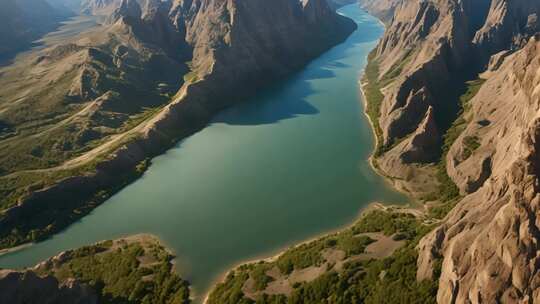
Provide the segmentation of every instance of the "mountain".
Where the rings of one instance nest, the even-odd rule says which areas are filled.
[[[419,242],[418,279],[437,279],[439,284],[437,303],[527,303],[540,301],[537,260],[539,224],[536,219],[538,212],[537,136],[538,130],[537,114],[540,79],[538,75],[539,60],[540,2],[495,0],[470,1],[464,0],[411,1],[403,0],[395,6],[395,1],[380,1],[377,6],[395,7],[383,39],[370,57],[370,69],[365,78],[365,89],[368,95],[368,110],[377,132],[378,148],[373,163],[400,188],[425,201],[431,213],[442,219],[439,225]],[[374,2],[367,0],[365,6],[369,9]],[[387,15],[374,8],[373,13]]]
[[[398,5],[400,5],[403,0],[386,0],[382,1],[378,0],[360,0],[360,5],[372,14],[377,16],[381,20],[386,23],[390,22],[394,14],[394,11]]]
[[[374,168],[396,186],[423,204],[416,208],[373,205],[350,227],[292,247],[272,258],[245,264],[231,270],[223,280],[214,287],[209,296],[209,303],[233,303],[237,301],[270,303],[540,303],[539,245],[540,241],[539,145],[540,135],[540,2],[523,0],[432,0],[424,1],[402,0],[361,0],[361,5],[386,23],[386,30],[376,49],[370,54],[362,82],[366,108],[377,139],[376,149],[371,159]],[[377,241],[390,237],[386,248],[393,249],[377,256]]]
[[[85,214],[144,171],[149,158],[160,153],[180,139],[204,127],[215,113],[245,98],[262,86],[296,70],[329,48],[342,41],[356,28],[354,22],[335,13],[325,0],[275,0],[192,0],[161,1],[157,0],[90,0],[83,3],[87,13],[99,15],[103,23],[67,40],[35,51],[0,71],[0,177],[1,209],[0,224],[1,246],[6,247],[46,237]]]

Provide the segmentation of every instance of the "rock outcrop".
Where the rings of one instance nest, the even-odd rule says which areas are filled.
[[[482,138],[480,146],[470,158],[455,168],[456,174],[454,181],[477,179],[477,169],[485,166],[485,160],[489,159],[489,177],[483,177],[483,184],[475,186],[479,189],[466,196],[445,219],[442,225],[423,239],[420,245],[419,278],[431,277],[431,266],[438,256],[442,257],[442,268],[439,283],[438,302],[443,303],[489,303],[493,302],[514,303],[535,303],[540,301],[540,272],[539,263],[540,224],[537,219],[540,212],[540,196],[538,186],[538,169],[540,122],[540,78],[538,72],[540,68],[540,37],[532,38],[524,48],[507,57],[499,69],[483,75],[488,80],[473,100],[470,122],[460,137],[475,136]],[[459,150],[460,142],[456,141],[451,151]],[[489,125],[478,125],[479,120],[491,121]],[[455,161],[449,153],[448,163]]]
[[[419,246],[418,279],[433,278],[435,268],[442,264],[437,299],[438,303],[540,303],[540,277],[538,273],[539,229],[538,156],[540,93],[540,41],[538,23],[540,1],[470,0],[403,1],[394,6],[395,12],[373,57],[379,68],[379,83],[383,98],[378,122],[381,128],[380,144],[384,146],[383,152],[374,161],[382,172],[391,177],[406,190],[414,191],[421,188],[419,176],[428,174],[430,165],[424,165],[435,160],[433,147],[442,145],[442,136],[454,121],[450,140],[446,140],[444,167],[451,181],[457,185],[462,196],[454,208],[442,221],[439,227],[422,239]],[[463,95],[462,84],[474,78],[480,78],[469,89],[476,88]],[[430,128],[426,127],[425,111],[432,108],[434,118]],[[457,120],[459,100],[460,95],[464,113]],[[427,128],[438,132],[418,132]],[[388,7],[396,2],[384,1]]]
[[[379,143],[384,152],[376,160],[386,175],[400,178],[402,184],[416,174],[410,171],[418,170],[406,164],[397,166],[392,164],[397,159],[408,159],[403,157],[404,152],[397,143],[411,137],[422,121],[426,110],[429,106],[433,107],[435,124],[440,131],[440,137],[450,127],[458,112],[460,91],[465,81],[474,78],[489,65],[496,66],[511,52],[520,49],[531,36],[538,31],[536,17],[539,13],[539,3],[527,1],[502,1],[489,0],[475,1],[442,0],[438,1],[382,1],[375,4],[370,1],[362,1],[365,7],[381,17],[385,16],[377,7],[384,6],[395,12],[388,24],[387,30],[373,55],[373,60],[378,66],[379,75],[378,84],[384,97],[380,107],[378,123],[382,129]],[[486,170],[479,170],[476,179],[471,179],[466,187],[473,191],[485,178]],[[417,163],[424,163],[433,157],[419,157]],[[406,185],[401,188],[414,187],[414,185]],[[484,169],[490,161],[486,159]],[[425,192],[417,196],[425,196]]]
[[[396,7],[401,4],[402,0],[386,0],[382,1],[378,0],[359,0],[362,7],[367,10],[372,14],[377,16],[381,20],[386,23],[389,23],[393,17]]]
[[[83,3],[87,13],[107,15],[105,24],[65,44],[46,48],[26,61],[6,69],[0,80],[0,88],[17,103],[0,103],[0,126],[7,125],[13,131],[6,134],[6,149],[0,149],[0,170],[1,178],[8,180],[0,190],[6,197],[1,204],[4,208],[0,220],[0,230],[5,246],[37,239],[60,229],[76,217],[87,212],[108,196],[110,189],[132,180],[141,173],[140,167],[148,158],[158,154],[178,140],[204,127],[215,113],[253,93],[256,89],[299,68],[329,48],[342,41],[355,30],[357,24],[332,10],[326,0],[226,0],[170,0],[90,0]],[[43,178],[20,185],[19,174],[26,175],[34,173],[62,172],[59,178]],[[44,120],[37,137],[21,135],[15,131],[39,119]],[[55,127],[51,112],[69,118],[61,120],[62,129]],[[34,90],[23,90],[23,82],[9,81],[15,78],[28,79]],[[71,202],[66,210],[65,202]],[[60,217],[56,212],[63,209]]]

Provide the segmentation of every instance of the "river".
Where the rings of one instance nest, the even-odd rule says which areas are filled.
[[[250,100],[222,112],[203,130],[179,143],[163,155],[155,158],[144,176],[115,195],[89,215],[46,241],[0,257],[0,267],[10,268],[30,266],[61,251],[102,240],[138,233],[153,233],[175,252],[179,272],[192,282],[195,292],[200,297],[229,268],[245,260],[271,255],[292,244],[344,226],[353,221],[364,207],[374,201],[405,202],[405,198],[391,189],[369,166],[368,158],[373,148],[373,135],[363,110],[358,80],[366,63],[367,55],[385,30],[378,20],[364,12],[356,4],[340,8],[341,13],[355,20],[360,27],[347,41],[328,51],[299,72],[259,92]]]

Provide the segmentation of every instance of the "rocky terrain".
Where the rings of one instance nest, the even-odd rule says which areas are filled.
[[[7,247],[44,238],[84,215],[124,185],[144,172],[149,158],[160,153],[178,140],[202,128],[215,113],[249,95],[259,87],[302,66],[325,50],[345,39],[355,28],[355,23],[335,13],[325,0],[232,1],[200,0],[192,1],[122,0],[100,1],[82,1],[81,9],[84,13],[101,15],[102,23],[64,41],[21,55],[15,64],[4,67],[0,72],[0,189],[2,214],[0,218],[0,247]]]
[[[422,303],[540,303],[538,264],[539,236],[538,158],[540,83],[540,2],[527,0],[380,0],[362,0],[360,4],[387,24],[385,35],[370,56],[362,84],[369,116],[377,139],[377,147],[371,161],[375,168],[397,187],[425,204],[425,213],[411,215],[409,210],[384,210],[366,214],[351,229],[290,249],[274,260],[241,266],[230,273],[210,294],[209,303],[247,302],[276,303],[319,301],[380,303],[406,301]],[[147,157],[154,155],[173,142],[204,126],[212,114],[239,99],[234,89],[249,82],[252,89],[287,73],[347,36],[354,26],[331,11],[326,1],[222,1],[202,0],[166,2],[111,0],[85,2],[81,8],[88,14],[105,14],[107,18],[100,29],[69,44],[48,48],[0,71],[0,97],[9,96],[10,103],[0,102],[0,121],[2,165],[1,172],[4,211],[0,223],[3,248],[44,237],[78,218],[116,190],[108,185],[120,186],[144,171]],[[401,244],[382,254],[364,259],[369,244],[386,238]],[[124,105],[136,82],[150,98]],[[64,84],[45,96],[62,96],[50,100],[38,98],[54,83]],[[170,67],[172,72],[150,76],[136,71],[153,69],[161,70]],[[27,76],[32,91],[11,80]],[[62,283],[52,282],[51,288],[71,293]],[[42,118],[37,126],[27,119],[34,115]],[[11,276],[21,281],[24,276],[16,273]],[[29,134],[36,136],[23,143]]]
[[[397,187],[424,203],[424,211],[416,215],[419,222],[413,225],[416,234],[401,248],[388,257],[371,263],[346,263],[345,270],[335,270],[332,263],[314,279],[307,279],[295,284],[290,290],[276,292],[272,285],[282,281],[272,268],[264,268],[265,263],[242,266],[230,273],[223,283],[217,286],[210,297],[240,296],[263,303],[296,303],[326,301],[336,302],[391,303],[540,303],[539,242],[538,142],[540,131],[538,112],[540,105],[540,1],[481,0],[379,1],[362,0],[361,5],[386,23],[387,29],[377,48],[371,53],[362,83],[366,101],[366,111],[372,123],[377,140],[377,148],[371,160],[374,167]],[[369,227],[370,231],[385,231],[381,226],[364,224],[371,221],[385,227],[392,227],[396,210],[379,213],[366,213],[357,225]],[[251,288],[261,281],[266,283],[263,292],[254,293]],[[298,255],[307,260],[312,250],[304,248]],[[406,225],[399,223],[400,233],[410,235]],[[327,249],[315,250],[324,256]],[[266,276],[261,278],[260,266]]]
[[[36,303],[50,304],[57,303],[75,303],[79,304],[106,303],[189,303],[189,284],[178,276],[171,261],[173,257],[169,251],[162,247],[157,239],[149,235],[136,235],[125,238],[103,242],[73,250],[63,252],[29,269],[17,271],[13,270],[0,270],[0,302],[13,304]]]
[[[537,258],[538,244],[538,183],[536,171],[539,93],[539,61],[540,3],[535,1],[506,1],[502,0],[470,1],[445,0],[416,2],[403,0],[397,7],[383,38],[370,58],[371,70],[364,80],[378,141],[378,148],[373,164],[396,185],[419,199],[427,201],[434,215],[444,218],[435,230],[422,239],[419,245],[418,279],[436,279],[439,283],[437,298],[438,303],[534,303],[540,301]]]

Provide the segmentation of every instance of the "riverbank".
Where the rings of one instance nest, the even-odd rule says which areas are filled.
[[[49,300],[59,298],[53,302],[79,302],[81,298],[88,299],[83,302],[100,302],[105,299],[114,299],[114,301],[142,303],[148,302],[153,303],[161,302],[188,303],[190,296],[189,283],[181,278],[175,271],[172,252],[161,243],[157,237],[149,234],[138,234],[112,240],[103,241],[83,247],[62,252],[30,268],[23,270],[0,270],[0,286],[13,286],[15,280],[16,288],[8,288],[0,289],[0,298],[11,303],[22,303],[26,301],[36,303],[42,300],[41,294]]]
[[[3,249],[0,250],[0,256],[7,254],[16,252],[17,251],[22,250],[26,248],[30,247],[34,244],[32,243],[26,243],[28,244],[24,244],[17,246],[9,248]]]
[[[303,70],[264,90],[249,100],[222,112],[213,119],[210,125],[153,160],[145,174],[69,228],[30,248],[0,258],[0,265],[15,268],[28,266],[70,248],[75,248],[101,240],[143,232],[156,234],[178,253],[177,264],[192,284],[196,297],[202,295],[216,278],[241,261],[276,253],[292,243],[312,238],[348,225],[357,219],[358,212],[374,201],[407,202],[406,197],[390,188],[365,162],[371,153],[373,141],[368,123],[363,116],[357,81],[365,62],[361,60],[375,45],[383,30],[378,21],[354,5],[339,10],[352,18],[361,26],[346,42],[335,47],[311,63]]]
[[[209,72],[189,80],[168,104],[128,131],[112,136],[104,143],[54,168],[18,171],[2,177],[2,184],[11,187],[3,190],[9,194],[3,203],[0,234],[0,248],[7,248],[34,241],[42,241],[52,235],[58,233],[139,178],[148,166],[148,160],[162,154],[183,139],[200,131],[221,111],[250,97],[259,89],[299,70],[332,47],[344,41],[356,28],[354,22],[331,12],[327,14],[312,14],[324,20],[312,20],[313,24],[324,23],[324,27],[305,26],[290,35],[301,35],[309,40],[302,43],[290,36],[284,37],[282,42],[290,59],[285,62],[275,62],[279,56],[259,52],[250,57],[254,61],[249,65],[237,65],[236,56],[245,57],[235,53],[238,47],[220,49],[225,55],[217,58],[226,58],[233,62],[217,62],[227,68]],[[330,30],[334,31],[332,35],[325,35]],[[272,20],[268,26],[273,31]],[[242,38],[234,43],[242,44]],[[236,78],[228,77],[233,72]],[[303,14],[309,14],[310,7]],[[277,12],[284,8],[276,7]],[[66,200],[70,202],[69,206],[65,205]],[[301,18],[306,23],[308,18]],[[39,208],[46,205],[46,210]],[[275,35],[286,35],[280,32]],[[308,35],[298,32],[305,31]],[[289,22],[290,18],[282,21]],[[258,6],[251,8],[257,10]]]
[[[204,304],[229,303],[232,295],[236,301],[286,302],[289,298],[302,299],[306,295],[313,301],[331,298],[335,301],[349,303],[375,296],[408,297],[426,300],[421,303],[430,303],[434,302],[433,291],[436,287],[436,283],[432,281],[417,282],[415,273],[416,263],[415,248],[418,240],[430,230],[430,226],[424,222],[423,213],[416,210],[374,204],[363,212],[361,217],[347,229],[296,245],[279,254],[266,259],[244,264],[232,269],[214,288],[205,298]],[[388,281],[388,286],[395,284],[397,290],[378,290],[379,280]],[[427,288],[431,291],[426,294],[415,294]],[[367,276],[358,276],[355,274],[368,272]],[[386,274],[381,277],[381,270]],[[357,295],[354,291],[362,292]]]
[[[424,215],[423,211],[416,208],[409,208],[405,206],[395,205],[389,205],[378,202],[374,202],[358,212],[359,214],[354,221],[343,226],[330,231],[325,232],[300,242],[295,242],[291,245],[277,250],[275,254],[264,254],[260,256],[241,261],[230,267],[227,267],[228,270],[219,275],[210,286],[215,286],[225,281],[228,276],[239,268],[246,265],[253,265],[261,263],[274,263],[282,256],[291,250],[297,249],[310,243],[312,243],[328,237],[353,228],[363,216],[373,211],[395,212],[414,215],[414,216],[419,217]],[[203,304],[207,304],[211,290],[210,290],[203,294],[204,296]]]

